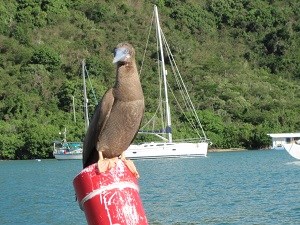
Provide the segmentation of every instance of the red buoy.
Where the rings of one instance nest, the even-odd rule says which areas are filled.
[[[127,167],[122,160],[118,160],[115,167],[103,173],[99,172],[96,163],[89,166],[82,170],[74,179],[73,183],[79,205],[84,212],[89,225],[111,225],[115,224],[122,225],[148,225],[147,220],[139,194],[139,186],[136,178]]]

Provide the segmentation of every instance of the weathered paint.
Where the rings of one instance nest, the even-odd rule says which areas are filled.
[[[88,224],[107,225],[144,225],[148,224],[139,194],[139,189],[137,180],[133,174],[131,173],[122,160],[116,159],[116,166],[105,173],[98,173],[97,164],[94,164],[81,171],[75,178],[73,182],[80,207],[85,213]]]

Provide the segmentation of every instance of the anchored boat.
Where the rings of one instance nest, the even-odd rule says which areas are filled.
[[[67,160],[82,159],[82,150],[83,145],[82,142],[54,142],[54,150],[53,154],[56,159],[59,160]]]
[[[272,134],[268,134],[272,139],[272,147],[270,148],[277,150],[285,150],[293,157],[297,159],[300,159],[300,133],[274,133]]]
[[[132,159],[145,158],[183,157],[187,157],[206,156],[208,148],[209,140],[206,136],[199,119],[186,87],[184,83],[175,61],[160,25],[157,7],[154,5],[154,13],[153,20],[155,20],[156,33],[158,44],[157,43],[158,59],[157,58],[160,83],[163,87],[158,89],[164,92],[159,95],[165,97],[160,99],[159,106],[164,106],[163,112],[160,113],[164,115],[163,127],[158,130],[153,131],[139,131],[140,134],[154,135],[162,140],[158,142],[143,143],[138,145],[132,144],[125,152],[125,156]],[[165,61],[165,56],[170,64],[171,73],[168,73],[168,77],[173,76],[177,83],[177,89],[180,89],[181,96],[183,99],[184,105],[188,107],[184,109],[182,105],[176,107],[181,109],[184,116],[188,111],[189,117],[186,117],[195,134],[197,135],[197,138],[192,140],[185,140],[177,141],[173,140],[171,124],[171,110],[169,103],[168,90],[169,84],[167,80],[167,73]],[[163,55],[166,51],[167,55]],[[177,98],[176,101],[178,103]]]
[[[67,142],[66,134],[67,132],[65,127],[64,133],[63,131],[64,137],[65,138],[61,141],[55,141],[53,147],[53,154],[56,159],[61,160],[65,160],[82,159],[83,143],[84,142]],[[85,73],[86,69],[85,65],[85,61],[83,59],[82,64],[82,71],[83,85],[84,105],[85,129],[86,127],[86,130],[89,125],[88,110],[88,103],[86,87],[86,83],[85,78],[86,74]]]

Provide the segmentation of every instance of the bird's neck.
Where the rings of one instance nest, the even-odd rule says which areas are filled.
[[[126,98],[126,100],[133,100],[141,98],[143,95],[141,84],[140,82],[138,72],[135,63],[127,63],[117,67],[117,73],[116,82],[114,88],[115,95],[119,96],[119,98]]]

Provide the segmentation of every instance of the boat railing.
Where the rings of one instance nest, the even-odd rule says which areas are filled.
[[[181,139],[176,139],[172,141],[174,142],[181,142],[194,143],[209,142],[209,139],[203,138],[203,137],[201,138],[197,138]]]
[[[83,147],[83,143],[81,142],[63,142],[55,141],[54,144],[54,150],[57,151],[65,150],[72,151],[76,150],[84,148]]]

